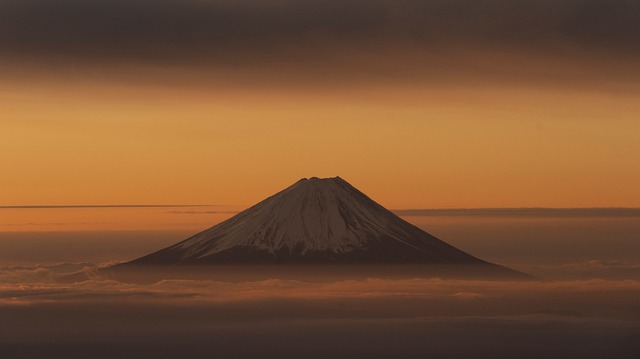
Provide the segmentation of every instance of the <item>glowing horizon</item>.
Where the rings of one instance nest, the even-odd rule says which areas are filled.
[[[414,2],[325,1],[304,7],[305,2],[265,3],[217,1],[165,1],[141,11],[135,1],[107,0],[98,9],[86,2],[71,0],[57,4],[46,0],[12,1],[0,3],[0,13],[7,14],[0,27],[0,139],[5,149],[1,154],[0,205],[128,203],[221,203],[243,205],[254,203],[304,177],[341,176],[389,208],[546,207],[640,207],[640,100],[640,75],[635,41],[637,13],[628,2],[615,0],[606,13],[595,0],[581,0],[564,5],[548,2],[523,2],[518,6],[499,0],[486,7],[469,0]]]

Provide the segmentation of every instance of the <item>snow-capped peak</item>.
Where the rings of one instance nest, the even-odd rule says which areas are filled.
[[[228,260],[251,261],[255,256],[301,260],[312,258],[316,260],[338,260],[342,258],[346,260],[399,261],[404,260],[434,262],[479,261],[473,257],[450,246],[400,218],[372,200],[340,177],[326,178],[311,177],[301,179],[289,187],[227,220],[175,245],[137,260],[141,262],[158,262],[183,263]]]

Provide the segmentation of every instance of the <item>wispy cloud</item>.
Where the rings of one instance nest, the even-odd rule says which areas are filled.
[[[313,281],[274,278],[261,280],[236,282],[205,279],[191,279],[189,272],[181,272],[185,277],[180,277],[175,273],[168,279],[157,278],[153,283],[145,284],[118,281],[118,275],[110,271],[100,270],[116,262],[106,262],[99,264],[81,262],[44,265],[0,267],[0,298],[11,298],[29,302],[38,301],[44,298],[51,299],[51,295],[60,298],[94,297],[97,292],[105,296],[132,297],[143,296],[165,298],[193,298],[199,301],[226,302],[241,300],[262,300],[270,298],[310,299],[365,298],[421,298],[425,300],[457,300],[461,301],[495,299],[517,294],[522,296],[565,293],[621,291],[640,291],[640,281],[627,279],[621,280],[587,279],[539,282],[518,281],[452,280],[445,280],[435,277],[411,277],[392,279],[381,278],[326,280],[319,276]],[[567,269],[575,266],[592,268],[631,266],[627,263],[592,261],[584,264],[567,265]],[[74,274],[78,282],[58,281]]]
[[[8,205],[0,206],[0,209],[65,209],[84,208],[88,209],[93,208],[179,208],[202,207],[208,207],[225,206],[223,205],[197,204],[104,204],[91,204],[89,205]]]
[[[494,216],[517,217],[636,217],[640,216],[640,208],[455,208],[453,209],[411,209],[393,210],[393,212],[400,216],[431,216],[435,217],[448,216]]]
[[[391,211],[400,216],[505,216],[544,217],[640,217],[640,208],[601,207],[597,208],[543,208],[531,207],[529,208],[449,208],[445,209],[435,208],[396,209]],[[219,207],[233,207],[232,205],[218,204],[102,204],[89,204],[87,205],[0,205],[0,209],[72,209],[129,208],[196,208]],[[236,214],[241,210],[195,210],[173,210],[165,212],[169,214]]]
[[[220,211],[210,210],[201,211],[188,210],[184,211],[169,211],[165,213],[170,214],[236,214],[240,212],[241,211]]]
[[[534,357],[636,358],[640,320],[637,299],[640,292],[640,282],[631,280],[572,280],[552,282],[518,282],[447,280],[435,278],[376,279],[317,281],[272,279],[250,282],[225,282],[209,280],[167,279],[148,284],[127,283],[96,275],[77,283],[57,283],[56,278],[64,272],[78,271],[95,275],[96,265],[67,263],[54,266],[0,268],[0,351],[13,347],[16,354],[8,357],[53,358],[85,357],[103,342],[108,357],[119,357],[135,348],[137,357],[169,358],[187,355],[196,358],[210,357],[212,347],[224,357],[299,358],[323,350],[315,358],[365,356],[371,358],[406,357],[477,357],[512,358],[524,353],[533,353]],[[54,343],[53,351],[42,343]],[[511,343],[505,346],[505,338]]]

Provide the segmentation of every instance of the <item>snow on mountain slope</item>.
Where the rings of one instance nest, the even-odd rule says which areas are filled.
[[[440,263],[486,263],[447,244],[400,218],[375,202],[339,177],[322,179],[314,178],[300,180],[291,186],[219,224],[175,245],[136,260],[131,263],[168,264],[193,264],[198,263],[270,261],[363,262],[417,262]]]

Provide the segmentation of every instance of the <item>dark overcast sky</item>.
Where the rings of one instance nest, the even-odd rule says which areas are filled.
[[[379,0],[306,0],[292,1],[164,0],[154,1],[132,0],[5,0],[0,3],[0,56],[11,59],[45,60],[53,58],[69,61],[125,62],[130,61],[157,62],[194,61],[211,64],[229,61],[290,61],[290,56],[347,49],[362,49],[373,54],[389,45],[399,46],[404,51],[468,48],[501,49],[539,53],[562,53],[570,49],[616,57],[637,55],[640,49],[640,2],[633,0],[426,0],[383,1]]]

